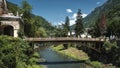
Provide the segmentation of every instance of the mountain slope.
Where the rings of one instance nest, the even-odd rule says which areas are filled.
[[[90,13],[87,17],[85,17],[83,21],[84,21],[85,27],[88,27],[94,25],[94,23],[99,19],[97,18],[101,18],[100,17],[103,12],[106,16],[107,21],[109,22],[111,20],[111,16],[112,18],[117,17],[115,16],[120,14],[119,9],[120,11],[120,6],[119,8],[120,4],[120,0],[109,0],[101,6],[96,8],[95,9],[95,10]]]

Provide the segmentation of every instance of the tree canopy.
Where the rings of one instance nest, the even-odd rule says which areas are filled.
[[[76,19],[77,18],[76,22],[75,26],[76,24],[74,31],[75,29],[76,38],[78,35],[79,37],[82,32],[83,34],[83,25],[82,18],[82,14],[80,9],[78,9],[77,15]]]

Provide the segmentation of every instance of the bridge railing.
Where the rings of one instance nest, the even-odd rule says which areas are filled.
[[[97,38],[83,38],[71,37],[50,37],[48,38],[25,38],[26,41],[79,41],[77,40],[86,41],[105,41],[105,39]]]

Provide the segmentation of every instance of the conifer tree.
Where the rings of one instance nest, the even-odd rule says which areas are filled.
[[[82,16],[82,14],[80,9],[78,9],[77,15],[76,19],[77,18],[76,22],[75,31],[76,37],[80,36],[81,33],[83,33],[83,27],[82,18],[81,14]]]
[[[68,32],[70,31],[69,23],[70,25],[69,21],[69,17],[67,16],[65,20],[64,30],[65,32],[65,36],[68,36]]]

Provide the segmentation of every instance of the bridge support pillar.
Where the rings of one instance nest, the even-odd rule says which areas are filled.
[[[39,44],[37,43],[33,43],[33,45],[34,49],[38,49],[39,48]]]

